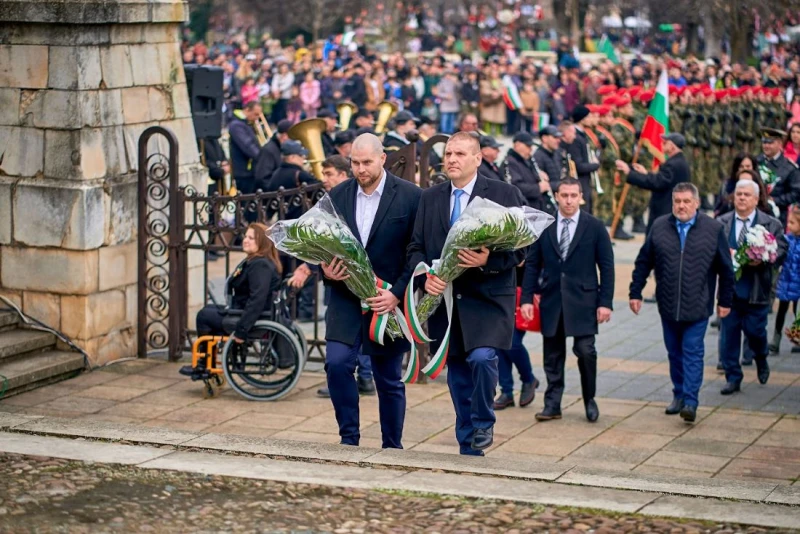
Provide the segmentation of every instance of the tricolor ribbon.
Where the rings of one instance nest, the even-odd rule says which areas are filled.
[[[383,347],[386,329],[391,316],[395,317],[403,335],[409,342],[411,347],[408,365],[402,379],[404,383],[416,383],[419,371],[419,361],[417,349],[412,334],[407,325],[405,317],[399,308],[395,308],[390,314],[382,314],[374,313],[370,322],[369,333],[369,339]],[[389,283],[382,280],[376,276],[376,288],[388,290],[392,287]],[[367,313],[372,310],[365,301],[361,301],[362,315]]]
[[[407,288],[405,296],[406,313],[404,324],[404,333],[407,328],[414,340],[411,340],[412,351],[416,349],[413,342],[422,343],[433,341],[425,334],[416,312],[417,301],[413,286],[413,278],[422,274],[436,275],[437,259],[432,267],[421,261],[415,268],[412,275],[412,279]],[[448,282],[443,294],[443,299],[446,307],[448,326],[438,349],[430,361],[421,371],[432,379],[437,378],[445,366],[449,348],[452,312],[453,303],[452,294],[452,283]]]

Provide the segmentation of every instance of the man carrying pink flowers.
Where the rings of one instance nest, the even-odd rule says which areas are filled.
[[[771,300],[770,295],[777,266],[783,262],[788,246],[781,223],[773,217],[757,209],[759,189],[754,176],[741,176],[756,171],[741,171],[734,193],[734,211],[727,213],[718,219],[724,226],[732,256],[736,279],[733,302],[730,314],[721,321],[721,362],[724,368],[727,383],[721,391],[721,395],[730,395],[741,390],[743,375],[740,357],[742,334],[746,335],[756,363],[758,382],[763,385],[767,383],[770,373],[768,362],[767,320]]]

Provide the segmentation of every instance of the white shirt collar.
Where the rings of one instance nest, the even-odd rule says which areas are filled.
[[[472,197],[472,192],[476,183],[477,179],[477,173],[469,183],[467,183],[462,189],[466,193],[468,197]],[[451,181],[451,196],[456,188]]]
[[[385,187],[386,179],[386,172],[387,171],[383,170],[378,186],[374,192],[370,195],[366,194],[363,189],[359,184],[358,189],[358,194],[369,198],[376,194],[380,197],[382,196]]]
[[[567,219],[571,220],[573,224],[574,223],[576,228],[580,215],[580,209],[572,216]],[[560,211],[558,212],[557,223],[560,225],[563,221],[563,220],[568,218],[567,217],[564,217]]]

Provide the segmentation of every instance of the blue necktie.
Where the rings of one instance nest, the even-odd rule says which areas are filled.
[[[460,189],[454,189],[453,193],[455,197],[450,219],[450,226],[453,226],[460,216],[461,212],[461,205],[460,200],[461,196],[465,194],[465,191]]]

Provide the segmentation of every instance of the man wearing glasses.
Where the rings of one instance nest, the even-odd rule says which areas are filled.
[[[786,158],[783,154],[783,148],[786,135],[784,131],[771,128],[762,128],[761,132],[763,153],[757,158],[758,170],[773,200],[780,210],[780,221],[785,224],[788,210],[792,204],[800,202],[800,170],[797,163]]]

